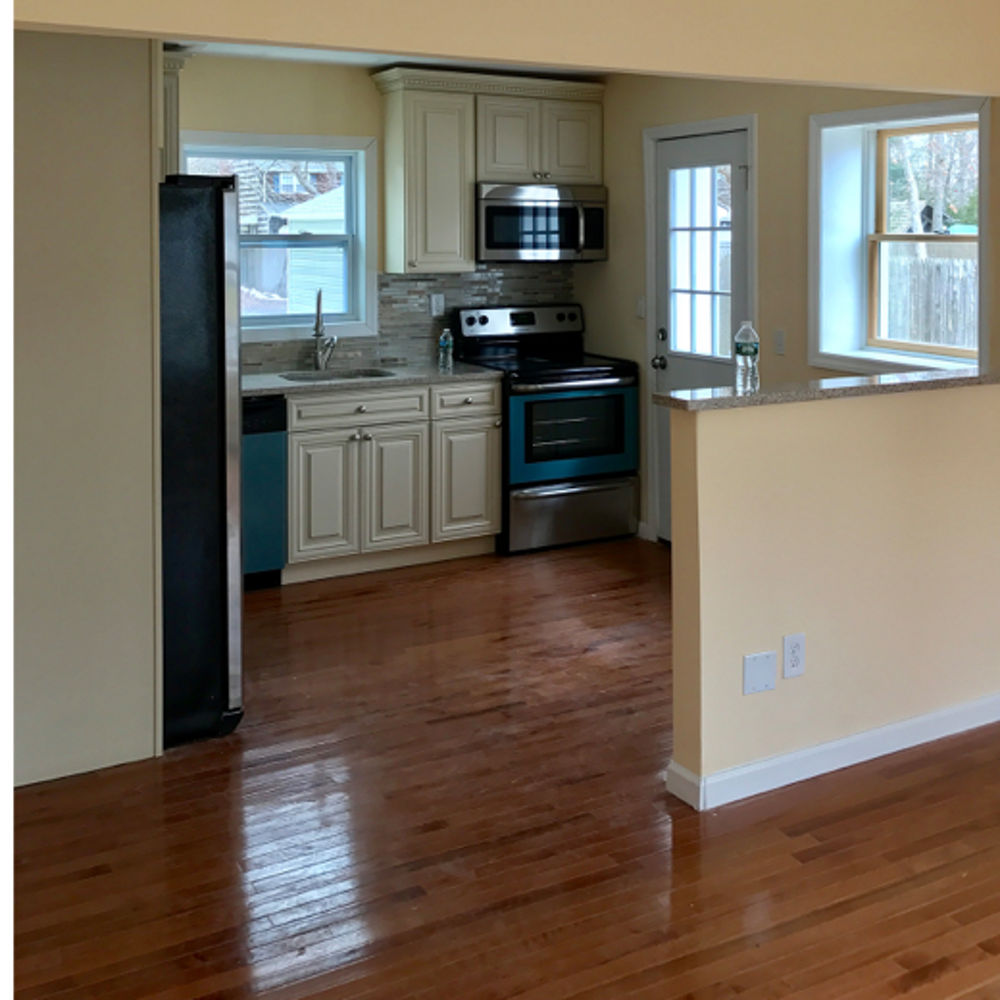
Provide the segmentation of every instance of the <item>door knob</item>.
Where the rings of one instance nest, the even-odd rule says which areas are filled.
[[[668,367],[668,362],[666,357],[662,355],[657,355],[651,359],[651,366],[655,369],[660,370],[664,370]]]

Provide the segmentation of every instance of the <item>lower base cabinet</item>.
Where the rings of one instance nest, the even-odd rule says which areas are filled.
[[[443,420],[434,423],[432,453],[432,540],[438,542],[497,533],[500,529],[500,420],[492,416],[487,418]]]
[[[501,424],[499,383],[477,383],[316,395],[289,401],[289,443],[288,560],[289,564],[486,536],[500,531]]]
[[[428,506],[427,502],[428,426],[427,422],[379,426],[363,429],[310,432],[291,435],[291,479],[292,485],[290,562],[352,554],[429,542]]]

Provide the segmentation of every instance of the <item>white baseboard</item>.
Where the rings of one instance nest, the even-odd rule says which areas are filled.
[[[639,538],[649,541],[657,541],[657,534],[655,529],[648,522],[640,521],[638,525],[637,534]]]
[[[1000,693],[815,746],[727,769],[705,776],[698,776],[672,759],[667,769],[666,784],[669,792],[699,811],[706,810],[938,739],[1000,721]]]

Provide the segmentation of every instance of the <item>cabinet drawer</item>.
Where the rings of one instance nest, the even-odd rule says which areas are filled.
[[[327,394],[289,398],[289,430],[303,430],[367,425],[413,419],[428,419],[428,388],[420,386],[391,389],[339,391]]]
[[[431,389],[431,414],[433,418],[499,413],[501,402],[501,385],[499,381],[492,382],[477,382],[461,384],[433,385]]]

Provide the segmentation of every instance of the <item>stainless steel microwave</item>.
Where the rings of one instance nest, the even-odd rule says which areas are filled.
[[[477,260],[482,261],[574,261],[603,260],[607,258],[607,189],[599,185],[573,186],[550,184],[529,184],[521,185],[478,183],[477,188]]]

